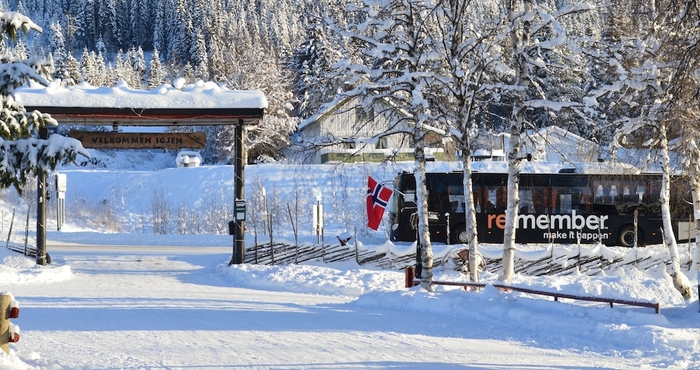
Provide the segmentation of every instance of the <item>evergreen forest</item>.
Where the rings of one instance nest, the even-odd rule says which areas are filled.
[[[43,58],[53,62],[52,78],[66,85],[86,82],[94,86],[111,86],[122,79],[132,88],[153,88],[181,77],[190,83],[200,79],[218,82],[231,89],[260,89],[268,97],[269,106],[263,123],[247,133],[249,161],[280,158],[298,124],[335,98],[354,73],[337,67],[339,62],[374,63],[370,68],[377,68],[379,61],[358,54],[357,40],[344,37],[343,28],[358,25],[374,15],[362,10],[371,9],[372,1],[350,0],[69,0],[0,0],[2,11],[16,11],[30,18],[44,30],[16,40],[2,39],[1,49],[19,58]],[[534,92],[562,102],[577,101],[597,88],[611,83],[611,67],[606,55],[618,55],[609,45],[625,51],[649,40],[651,20],[656,20],[660,5],[641,4],[633,0],[589,0],[591,7],[581,8],[560,22],[568,31],[568,37],[575,37],[589,45],[586,49],[570,49],[568,56],[546,51],[531,56],[530,61],[543,60],[549,65],[566,66],[558,69],[541,66],[530,71],[530,78],[545,90]],[[582,123],[581,112],[553,112],[551,106],[530,108],[527,119],[534,127],[558,125],[584,137],[603,143],[615,135],[614,130],[599,122],[594,126]],[[460,5],[470,14],[461,15],[455,25],[470,23],[472,30],[487,29],[489,20],[498,20],[494,13],[502,12],[511,1],[487,0],[441,1],[434,9],[457,10]],[[232,147],[231,136],[225,127],[206,128],[208,146],[203,154],[206,162],[228,163]],[[580,3],[575,0],[528,0],[552,14]],[[600,101],[613,108],[597,114],[597,120],[610,122],[634,109],[623,104],[611,105],[601,96]],[[427,10],[423,1],[376,1],[375,9],[397,7]],[[489,104],[489,110],[481,113],[502,118],[509,115],[509,100],[500,98],[503,104]],[[558,29],[550,27],[531,32],[544,40]],[[434,34],[440,25],[427,24],[425,34]],[[460,28],[453,26],[443,35],[443,40]],[[479,59],[479,50],[472,50],[473,60]],[[506,49],[499,57],[509,59]],[[493,124],[492,130],[506,130]],[[392,19],[380,14],[376,18]]]

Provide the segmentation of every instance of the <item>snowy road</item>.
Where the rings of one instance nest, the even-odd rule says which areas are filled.
[[[534,369],[631,368],[636,365],[624,358],[601,357],[593,353],[536,348],[536,343],[524,343],[508,338],[508,329],[492,322],[465,322],[438,315],[427,317],[417,311],[370,308],[345,303],[357,297],[283,292],[284,286],[275,291],[239,288],[220,271],[230,258],[231,247],[152,247],[48,246],[55,265],[54,277],[41,283],[19,282],[3,286],[2,290],[11,291],[20,302],[22,315],[14,321],[22,328],[22,340],[13,347],[23,361],[38,369],[433,369]],[[61,265],[71,267],[62,279]]]

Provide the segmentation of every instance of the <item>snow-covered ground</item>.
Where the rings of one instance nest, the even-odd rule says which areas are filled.
[[[231,192],[232,167],[175,168],[174,160],[155,156],[145,163],[127,166],[116,157],[108,168],[61,169],[68,175],[67,203],[76,209],[100,204],[113,210],[110,231],[71,212],[60,232],[53,218],[48,221],[48,249],[54,263],[44,267],[35,266],[34,260],[0,248],[0,291],[12,292],[21,306],[20,318],[11,320],[21,327],[21,341],[10,345],[11,355],[0,354],[0,369],[389,369],[562,369],[601,368],[618,369],[700,369],[700,309],[697,299],[683,301],[664,270],[641,270],[631,267],[592,277],[581,274],[541,277],[516,275],[512,285],[563,293],[660,302],[660,315],[648,308],[568,300],[502,292],[489,285],[481,292],[439,286],[432,294],[417,287],[405,289],[403,273],[347,262],[325,264],[320,261],[298,265],[262,266],[249,264],[228,266],[233,243],[229,235],[153,235],[150,228],[152,203],[164,193],[175,208],[189,205],[188,212],[205,208],[208,197]],[[341,170],[324,167],[293,169],[277,165],[247,166],[247,197],[254,197],[256,182],[264,185],[267,196],[288,204],[292,183],[309,189],[307,205],[315,203],[315,187],[321,190],[328,220],[326,237],[355,228],[363,248],[389,248],[398,254],[412,246],[388,243],[381,228],[377,233],[362,228],[362,217],[342,216],[361,212],[367,174],[388,182],[398,169],[357,166]],[[25,211],[20,206],[11,241],[22,244]],[[466,281],[466,277],[456,271],[437,269],[436,280]],[[2,237],[7,237],[9,214],[15,205],[2,201]],[[286,221],[275,225],[280,239],[293,240]],[[482,273],[483,283],[497,283],[495,274]],[[313,238],[308,225],[302,232],[306,241]],[[695,287],[695,271],[685,271]],[[246,241],[253,242],[251,220]],[[29,240],[33,243],[33,226],[30,222]]]

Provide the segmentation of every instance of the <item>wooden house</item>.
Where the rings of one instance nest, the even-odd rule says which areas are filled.
[[[383,104],[375,107],[363,107],[358,105],[356,99],[348,98],[336,105],[320,112],[302,122],[294,136],[293,141],[300,149],[305,163],[353,162],[414,161],[414,144],[410,126],[401,126],[411,121],[400,119],[404,116],[400,112]],[[426,154],[435,160],[446,160],[443,148],[443,137],[437,129],[431,136],[431,145]]]

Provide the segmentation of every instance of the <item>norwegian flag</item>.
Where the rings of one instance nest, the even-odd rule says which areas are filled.
[[[392,195],[393,191],[390,189],[380,184],[370,176],[368,180],[367,199],[366,197],[368,220],[368,227],[374,230],[377,230],[381,222],[385,210]]]

